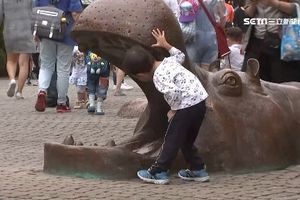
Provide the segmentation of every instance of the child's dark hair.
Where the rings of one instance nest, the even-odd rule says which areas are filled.
[[[127,71],[132,74],[144,73],[149,72],[151,71],[155,60],[154,56],[141,46],[134,46],[127,50],[125,57],[123,61],[122,66],[126,67]]]
[[[241,41],[243,37],[243,33],[241,29],[238,27],[230,27],[231,28],[227,28],[225,31],[227,38],[228,38],[234,41]]]

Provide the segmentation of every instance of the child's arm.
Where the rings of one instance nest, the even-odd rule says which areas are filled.
[[[152,45],[152,47],[160,47],[164,48],[169,51],[170,55],[176,59],[176,61],[182,64],[184,62],[185,58],[185,54],[178,49],[174,47],[168,43],[165,37],[165,35],[164,31],[160,31],[159,29],[153,30],[152,33],[153,37],[156,39],[157,43]]]

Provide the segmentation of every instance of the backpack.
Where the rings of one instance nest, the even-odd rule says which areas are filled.
[[[32,11],[32,21],[31,25],[33,33],[33,36],[37,36],[40,38],[46,38],[58,41],[62,41],[64,39],[65,31],[66,33],[67,20],[66,16],[63,10],[56,8],[53,3],[49,3],[51,4],[49,6],[39,7],[34,7]]]

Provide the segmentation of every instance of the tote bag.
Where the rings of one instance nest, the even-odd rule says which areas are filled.
[[[296,23],[291,23],[283,27],[283,30],[281,44],[281,60],[288,61],[299,61],[300,59],[300,24],[298,23],[300,20],[300,9],[299,4],[295,3],[297,11],[297,18],[291,19],[290,18],[290,22],[294,21]]]

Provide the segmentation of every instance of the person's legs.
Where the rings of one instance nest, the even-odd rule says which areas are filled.
[[[218,52],[216,40],[216,36],[214,31],[202,31],[197,33],[195,41],[191,42],[187,45],[187,53],[190,58],[194,63],[199,63],[200,67],[204,69],[209,70],[209,65],[218,58]]]
[[[115,92],[115,94],[113,95],[118,96],[124,96],[126,95],[122,92],[121,87],[122,82],[125,76],[125,71],[124,73],[121,69],[117,68],[116,73],[117,82]]]
[[[57,47],[56,42],[46,39],[42,39],[41,43],[40,44],[40,55],[41,63],[39,75],[39,81],[38,79],[39,85],[39,90],[42,91],[46,92],[49,87],[51,81],[52,75],[55,70],[56,57],[57,51]]]
[[[56,52],[57,48],[55,42],[47,39],[42,39],[41,43],[40,44],[40,52],[41,66],[39,74],[39,78],[38,82],[39,86],[39,92],[36,104],[35,105],[35,109],[40,112],[44,111],[46,107],[46,92],[49,87],[53,73],[55,69],[56,57]]]
[[[261,51],[262,40],[254,38],[251,38],[249,41],[244,58],[243,66],[241,71],[245,72],[247,69],[247,63],[248,59],[253,58],[257,59],[257,61],[260,57]]]
[[[47,104],[47,107],[56,107],[57,105],[57,100],[58,96],[57,89],[56,84],[57,86],[57,71],[55,66],[55,69],[52,75],[51,79],[50,84],[47,90],[47,96],[46,100]]]
[[[186,109],[178,110],[176,113],[169,123],[169,125],[166,134],[165,133],[164,143],[162,144],[161,151],[155,162],[151,167],[150,169],[150,173],[154,173],[162,171],[166,171],[169,170],[173,161],[176,157],[179,150],[182,146],[186,140],[191,123],[189,112],[190,112],[190,108],[184,108]]]
[[[15,93],[16,83],[15,78],[16,74],[17,66],[19,55],[20,54],[11,53],[7,53],[7,60],[6,67],[10,82],[9,85],[7,92],[7,96],[12,97],[13,97]]]
[[[76,86],[77,94],[77,101],[74,107],[74,109],[81,109],[86,108],[86,103],[87,97],[86,90],[86,86],[78,85]]]
[[[22,96],[22,93],[26,80],[28,76],[29,64],[30,54],[20,54],[19,59],[19,69],[18,82],[18,86],[17,93],[20,93]],[[16,96],[17,98],[19,97],[17,96]]]
[[[108,87],[109,83],[109,77],[100,77],[99,80],[99,84],[97,88],[97,104],[95,114],[98,115],[104,115],[105,113],[103,109],[103,103],[107,96]]]
[[[34,66],[34,67],[32,71],[35,75],[36,77],[37,78],[38,78],[40,66],[38,65],[40,65],[39,58],[39,53],[34,53],[32,54],[32,58]]]
[[[68,88],[69,86],[69,80],[70,72],[72,57],[73,47],[71,46],[66,45],[62,43],[57,43],[57,86],[58,98],[57,102],[59,106],[61,104],[66,106]]]
[[[174,116],[169,123],[169,125],[165,137],[164,141],[162,145],[160,153],[157,158],[156,162],[147,170],[141,170],[137,172],[138,177],[144,181],[153,183],[158,184],[165,184],[169,182],[167,173],[170,168],[173,161],[176,157],[179,150],[182,146],[187,136],[190,125],[189,108],[185,108],[187,109],[178,110]]]
[[[95,106],[96,90],[99,83],[99,79],[98,75],[94,74],[90,74],[90,70],[88,70],[87,75],[87,82],[88,98],[89,100],[88,113],[94,113],[95,111]]]
[[[101,69],[100,78],[99,76],[99,81],[97,89],[97,104],[95,112],[96,115],[104,115],[105,113],[103,110],[103,103],[107,96],[107,93],[109,85],[109,79],[110,67],[108,64]]]
[[[198,151],[194,144],[195,141],[198,135],[200,127],[204,118],[206,110],[205,101],[204,101],[199,104],[195,105],[193,110],[191,110],[190,114],[191,126],[188,132],[188,133],[187,137],[181,149],[186,161],[190,165],[190,169],[193,170],[200,170],[204,168],[204,163],[201,157],[200,156]]]
[[[183,179],[188,180],[204,182],[209,180],[208,172],[207,174],[204,163],[194,143],[198,135],[200,127],[204,118],[206,110],[205,101],[204,101],[194,106],[193,106],[189,113],[190,113],[191,126],[188,132],[188,135],[181,149],[186,161],[191,166],[187,169],[181,170],[178,172],[178,176]]]

